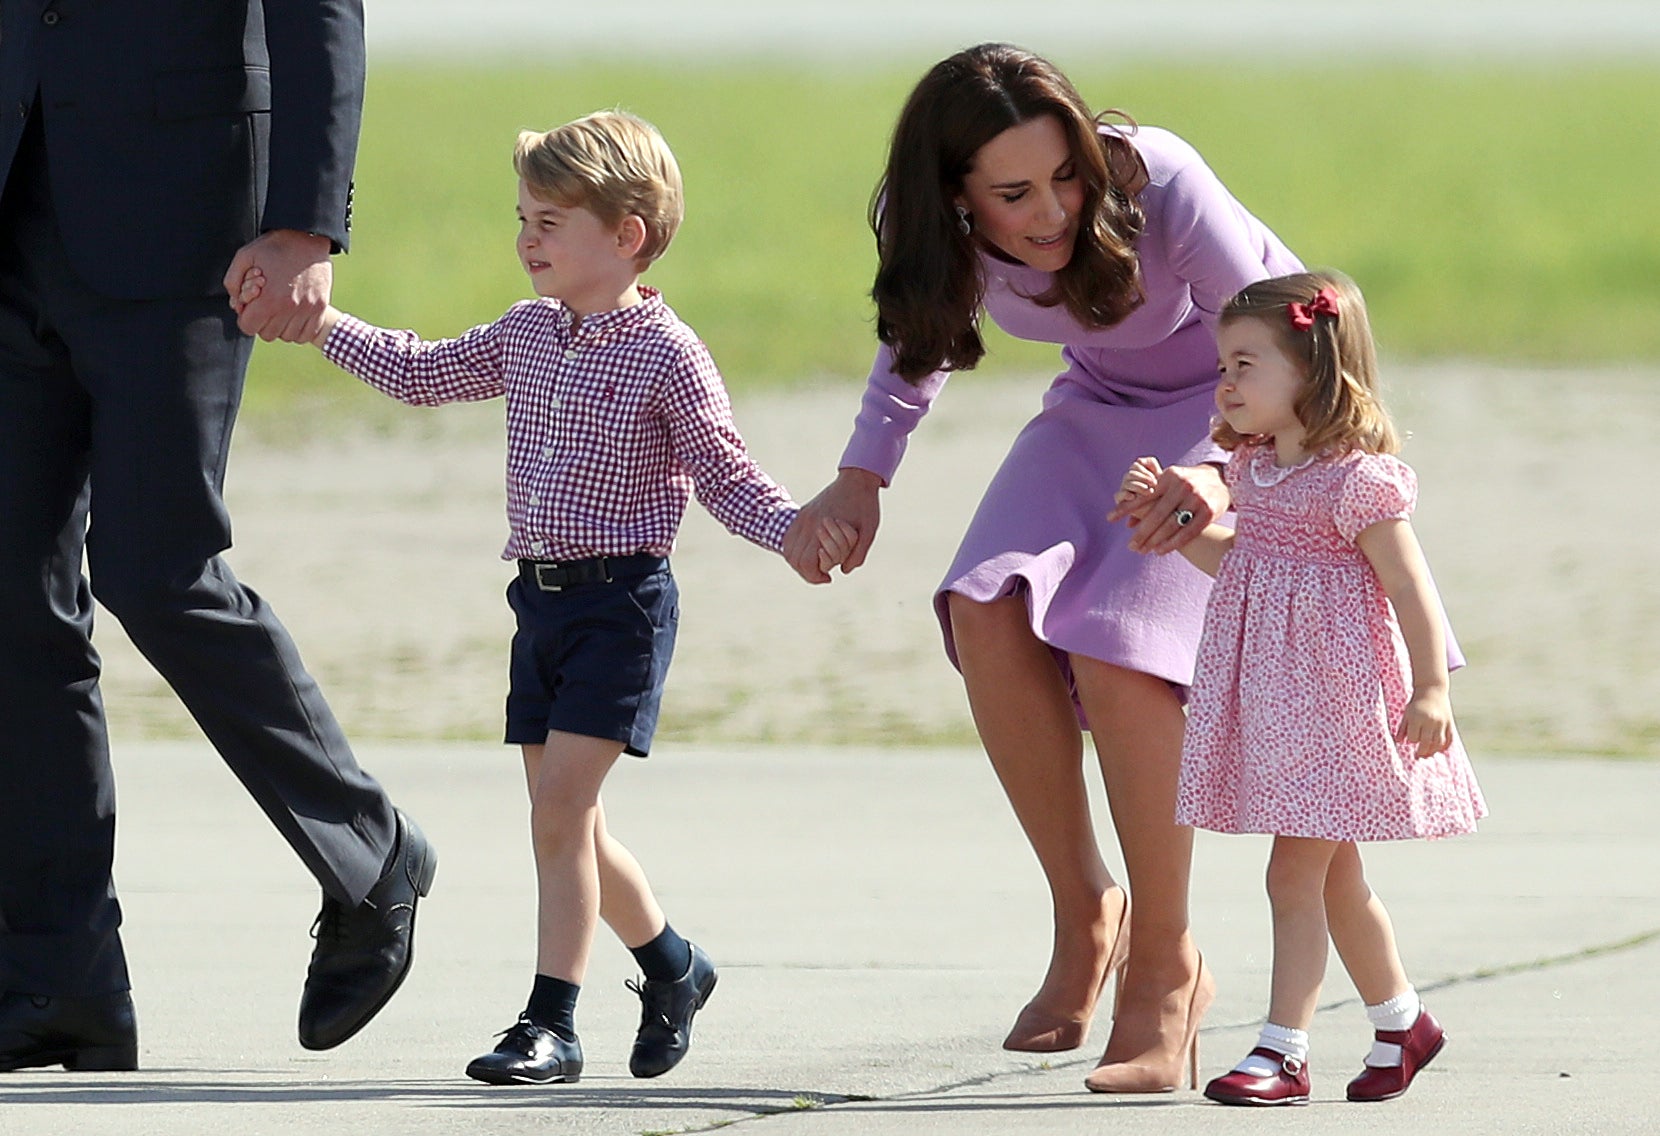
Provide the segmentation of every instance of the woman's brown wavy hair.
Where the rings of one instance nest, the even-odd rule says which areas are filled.
[[[872,293],[877,306],[877,337],[895,352],[894,371],[912,383],[940,369],[972,369],[986,352],[977,325],[984,292],[975,237],[962,232],[952,206],[980,148],[1006,129],[1051,114],[1066,130],[1084,192],[1077,243],[1069,263],[1055,275],[1053,287],[1032,299],[1043,306],[1063,305],[1085,327],[1108,327],[1122,320],[1143,301],[1134,243],[1145,223],[1132,189],[1146,172],[1130,144],[1118,134],[1101,135],[1098,122],[1068,79],[1048,60],[1006,44],[981,44],[937,63],[913,90],[896,124],[884,175],[872,199],[869,220],[877,240],[879,262]]]
[[[1301,446],[1306,453],[1359,451],[1375,453],[1399,453],[1400,437],[1381,398],[1376,351],[1362,294],[1350,277],[1329,269],[1270,278],[1248,285],[1223,305],[1218,326],[1244,318],[1264,321],[1288,356],[1300,366],[1306,380],[1293,408],[1306,432]],[[1290,305],[1311,303],[1322,288],[1330,288],[1337,296],[1337,315],[1315,314],[1308,330],[1298,330],[1292,323]],[[1255,439],[1240,435],[1218,417],[1211,437],[1229,451]]]

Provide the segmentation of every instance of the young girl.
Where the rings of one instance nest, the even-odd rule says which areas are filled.
[[[1377,1038],[1360,1074],[1346,1086],[1349,1100],[1372,1101],[1398,1097],[1444,1045],[1443,1029],[1422,1005],[1403,971],[1388,914],[1366,883],[1356,842],[1450,835],[1472,831],[1487,809],[1453,725],[1448,693],[1449,648],[1441,608],[1408,518],[1415,503],[1416,476],[1397,458],[1398,438],[1378,395],[1375,354],[1362,298],[1352,282],[1336,273],[1301,273],[1252,283],[1228,302],[1219,320],[1216,442],[1233,453],[1225,474],[1238,519],[1236,532],[1212,524],[1182,552],[1217,580],[1207,609],[1183,750],[1176,820],[1221,832],[1275,834],[1266,882],[1273,914],[1274,957],[1269,1015],[1257,1045],[1232,1071],[1208,1083],[1205,1095],[1226,1104],[1301,1104],[1309,1100],[1308,1032],[1324,972],[1328,934],[1363,999]],[[1118,495],[1121,506],[1151,491],[1160,473],[1156,460],[1143,457],[1127,472]]]

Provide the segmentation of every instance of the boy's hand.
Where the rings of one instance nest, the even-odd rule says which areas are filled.
[[[1146,456],[1137,459],[1124,476],[1119,489],[1115,494],[1114,500],[1119,509],[1141,497],[1151,494],[1156,486],[1159,476],[1162,471],[1159,463],[1155,457]],[[1130,523],[1133,527],[1138,518],[1130,517]]]
[[[1400,725],[1396,732],[1396,741],[1416,743],[1419,756],[1427,756],[1443,752],[1451,746],[1453,732],[1453,720],[1448,695],[1443,687],[1415,692],[1405,708]]]
[[[257,299],[264,289],[265,279],[263,271],[256,266],[251,266],[245,271],[239,288],[230,297],[230,304],[234,311],[240,315],[250,303]]]
[[[843,565],[857,546],[859,534],[854,526],[840,519],[826,518],[820,524],[818,531],[818,561],[820,570],[828,575],[832,568]]]

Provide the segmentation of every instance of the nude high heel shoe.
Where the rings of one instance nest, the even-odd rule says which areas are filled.
[[[1086,1040],[1099,997],[1116,974],[1115,1002],[1122,989],[1125,963],[1128,956],[1130,937],[1130,899],[1126,892],[1114,942],[1094,997],[1081,1018],[1059,1017],[1041,1007],[1036,997],[1022,1009],[1002,1045],[1005,1050],[1025,1052],[1061,1052],[1079,1048]]]
[[[1183,1080],[1184,1065],[1188,1088],[1198,1088],[1199,1047],[1198,1032],[1204,1015],[1214,999],[1215,985],[1201,954],[1193,984],[1188,990],[1183,1037],[1175,1052],[1167,1054],[1151,1051],[1131,1060],[1109,1061],[1105,1053],[1100,1064],[1085,1079],[1085,1086],[1094,1093],[1158,1093],[1174,1091]],[[1109,1039],[1108,1052],[1113,1048]]]

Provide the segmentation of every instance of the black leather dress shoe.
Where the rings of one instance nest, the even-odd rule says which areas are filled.
[[[136,1021],[130,995],[126,992],[95,997],[59,998],[8,992],[0,996],[0,1072],[56,1065],[71,1071],[130,1071],[138,1068]]]
[[[373,887],[362,904],[352,910],[326,894],[312,931],[316,941],[300,1003],[298,1033],[301,1045],[314,1051],[335,1047],[355,1035],[387,1003],[405,979],[413,960],[413,937],[417,901],[428,894],[438,865],[436,854],[419,829],[401,813],[397,814],[398,846],[390,869]]]
[[[474,1059],[466,1068],[466,1074],[473,1079],[492,1084],[539,1083],[570,1083],[578,1081],[583,1067],[583,1059],[579,1038],[568,1039],[537,1025],[523,1014],[516,1024],[502,1035],[503,1039],[492,1052]]]
[[[685,1055],[690,1045],[693,1017],[704,1005],[715,987],[718,975],[712,961],[696,944],[690,944],[691,960],[685,975],[674,981],[647,980],[639,984],[629,981],[627,986],[641,997],[642,1017],[629,1062],[630,1073],[637,1078],[656,1077],[675,1067]]]

